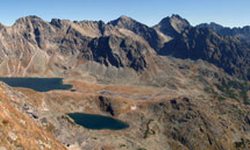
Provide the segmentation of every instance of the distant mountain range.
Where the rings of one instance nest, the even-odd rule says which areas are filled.
[[[201,59],[217,66],[229,74],[242,79],[250,80],[250,26],[239,28],[230,28],[224,27],[215,23],[205,24],[201,24],[197,26],[192,26],[189,22],[178,15],[174,15],[162,19],[155,27],[150,27],[131,18],[126,16],[122,16],[115,20],[105,23],[101,21],[73,21],[57,19],[52,19],[51,22],[47,22],[36,16],[30,16],[18,19],[11,28],[0,24],[0,72],[2,75],[25,76],[32,74],[39,75],[52,76],[61,75],[74,69],[79,71],[78,67],[93,62],[98,65],[109,67],[109,66],[120,69],[126,68],[134,70],[138,73],[146,71],[150,68],[155,67],[155,61],[160,57],[175,57],[175,58],[196,60]]]

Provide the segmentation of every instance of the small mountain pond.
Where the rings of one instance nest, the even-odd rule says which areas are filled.
[[[77,124],[89,129],[98,130],[106,129],[113,130],[120,130],[128,128],[129,126],[128,124],[122,121],[111,117],[100,115],[95,114],[77,113],[71,113],[67,115],[74,120],[76,124]]]
[[[26,77],[0,77],[0,81],[1,81],[7,84],[12,87],[17,87],[28,88],[32,89],[36,91],[42,92],[46,92],[52,90],[68,90],[72,88],[72,85],[68,84],[63,84],[63,78],[34,78]]]

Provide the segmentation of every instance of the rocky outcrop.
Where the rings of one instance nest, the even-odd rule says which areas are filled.
[[[98,97],[99,101],[99,106],[101,110],[108,113],[113,116],[115,115],[115,112],[113,107],[112,104],[111,100],[109,98],[102,96],[100,96]]]

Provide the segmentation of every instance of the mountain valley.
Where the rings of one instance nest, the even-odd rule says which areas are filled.
[[[180,149],[212,149],[216,150],[239,149],[246,150],[250,148],[250,46],[249,27],[235,28],[229,28],[213,23],[193,26],[185,19],[176,14],[162,19],[156,26],[150,27],[127,16],[122,16],[112,21],[106,23],[102,21],[74,21],[58,19],[52,19],[49,23],[36,16],[29,16],[18,19],[12,26],[0,25],[0,76],[15,83],[17,79],[27,79],[27,85],[33,84],[41,85],[49,79],[61,79],[48,82],[57,86],[38,90],[29,86],[12,86],[6,82],[1,82],[0,87],[0,140],[0,150],[15,149],[67,149],[71,150],[90,149],[112,150],[117,149],[145,150]],[[78,113],[97,114],[121,120],[130,126],[121,130],[114,130],[110,129],[96,130],[86,128],[79,125],[67,114]],[[43,79],[40,84],[37,81]]]

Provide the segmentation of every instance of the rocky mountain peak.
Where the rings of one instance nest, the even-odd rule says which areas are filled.
[[[240,38],[241,40],[245,40],[249,42],[250,42],[250,26],[238,27],[230,28],[232,27],[225,27],[219,24],[212,22],[209,24],[206,23],[198,25],[195,27],[200,28],[207,28],[217,33],[222,36],[231,36]]]
[[[50,24],[55,26],[59,28],[63,27],[62,26],[62,20],[61,19],[53,18],[50,23]]]
[[[133,19],[125,15],[123,15],[119,17],[119,20],[123,20],[127,21]]]
[[[159,48],[160,42],[160,36],[155,29],[151,28],[144,24],[135,20],[132,18],[126,16],[122,16],[117,19],[108,23],[110,25],[114,26],[118,28],[121,28],[129,30],[140,36],[147,41],[152,48],[156,48],[156,50],[158,46]]]
[[[157,24],[154,28],[159,31],[165,34],[166,35],[174,37],[175,36],[178,34],[182,33],[184,30],[191,27],[190,23],[185,19],[178,15],[174,15],[176,14],[172,15],[171,17],[167,17],[161,20],[159,24]]]
[[[207,24],[209,23],[205,23],[195,26],[198,28],[208,28],[216,32],[218,32],[224,29],[224,28],[226,28],[221,25],[214,22],[210,22],[212,23]]]
[[[188,22],[184,19],[184,18],[177,14],[172,14],[169,18],[172,20],[180,20]]]
[[[121,16],[117,19],[109,22],[109,24],[113,24],[111,25],[116,26],[126,28],[133,25],[137,24],[138,22],[131,18],[127,16],[121,15],[123,16]]]
[[[28,16],[20,18],[17,20],[16,21],[14,24],[14,27],[16,25],[25,24],[29,24],[29,23],[33,24],[41,22],[45,22],[43,19],[37,16],[33,15],[29,16]]]
[[[52,18],[50,22],[49,23],[54,26],[61,29],[66,26],[68,27],[71,23],[74,23],[69,20],[65,19]]]

